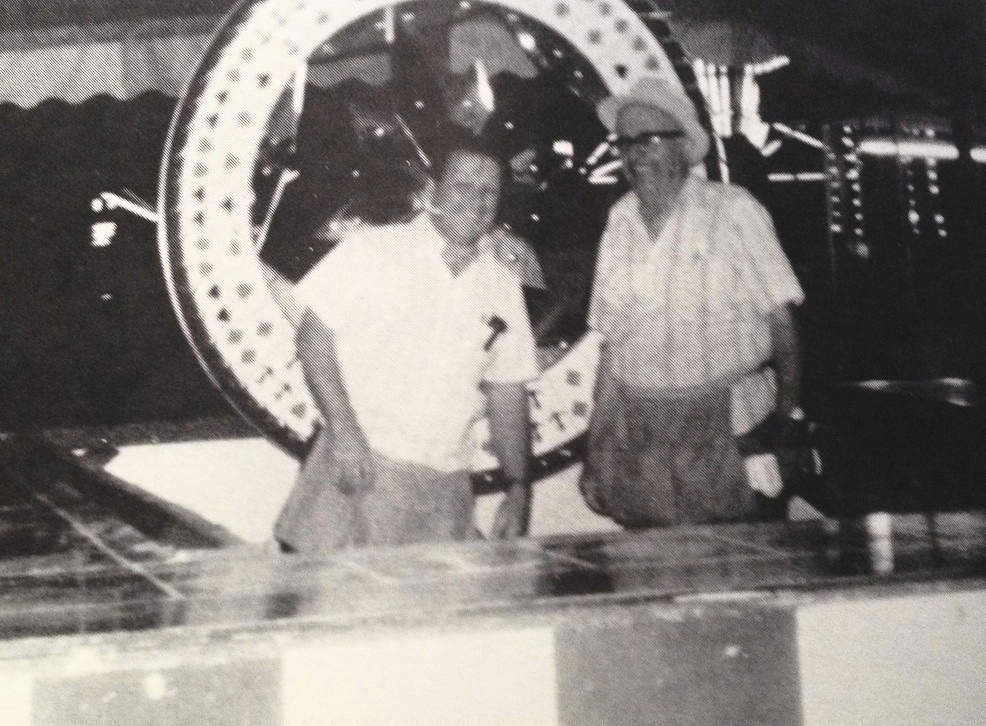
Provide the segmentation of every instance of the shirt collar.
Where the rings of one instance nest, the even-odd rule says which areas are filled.
[[[423,211],[410,223],[413,231],[423,243],[425,249],[429,257],[437,261],[448,275],[457,279],[461,278],[469,271],[475,267],[479,259],[484,253],[483,247],[479,246],[475,255],[466,267],[462,269],[458,275],[453,275],[445,259],[444,254],[448,244],[436,227],[427,211]]]

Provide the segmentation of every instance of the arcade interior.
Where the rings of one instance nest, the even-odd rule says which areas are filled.
[[[976,0],[825,0],[688,0],[247,0],[13,3],[0,3],[0,634],[0,723],[34,724],[974,724],[986,721],[986,466],[981,390],[986,362],[986,12]],[[296,355],[292,328],[274,303],[259,261],[297,282],[354,226],[400,223],[447,140],[452,85],[457,98],[484,109],[512,172],[498,221],[530,244],[546,284],[524,288],[542,375],[529,389],[535,483],[529,536],[511,540],[344,550],[329,558],[278,553],[271,531],[320,421]],[[589,510],[578,491],[600,346],[585,322],[598,244],[611,207],[629,188],[596,105],[643,74],[659,75],[681,89],[714,141],[701,173],[746,188],[767,209],[806,297],[797,314],[802,343],[806,457],[783,470],[766,450],[745,451],[748,471],[768,471],[783,489],[774,512],[759,522],[629,531]],[[477,528],[488,532],[502,493],[502,475],[482,421],[472,434]]]

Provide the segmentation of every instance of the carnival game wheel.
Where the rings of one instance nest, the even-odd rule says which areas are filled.
[[[296,131],[302,97],[311,58],[328,56],[361,34],[380,32],[386,42],[393,38],[395,24],[414,22],[415,17],[440,17],[443,23],[478,10],[496,15],[516,34],[518,58],[526,57],[537,75],[549,74],[590,108],[607,94],[620,92],[645,75],[664,77],[690,97],[707,120],[689,63],[661,21],[614,0],[516,0],[494,3],[456,2],[391,3],[384,0],[245,0],[229,15],[201,61],[176,112],[165,151],[160,182],[159,249],[171,299],[184,332],[205,371],[240,414],[283,449],[302,456],[318,422],[318,414],[305,385],[294,347],[294,330],[271,296],[254,244],[263,236],[285,185],[258,183],[258,167],[284,172],[268,151]],[[537,473],[541,475],[577,459],[590,414],[599,342],[591,333],[555,351],[542,351],[550,364],[529,388]],[[575,151],[572,144],[558,138],[550,150],[567,170],[590,186],[614,182],[617,163],[603,142],[587,153]],[[497,464],[489,449],[487,424],[481,420],[473,432],[475,447],[473,468],[481,480],[493,481]],[[474,50],[485,69],[496,61],[476,38],[460,46]],[[534,193],[550,192],[554,177],[546,175],[533,184]]]

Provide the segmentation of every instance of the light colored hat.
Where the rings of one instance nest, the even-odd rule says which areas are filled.
[[[650,106],[666,112],[676,120],[686,135],[689,160],[693,164],[698,164],[703,160],[708,152],[710,140],[708,133],[700,123],[695,107],[680,88],[674,86],[664,79],[653,76],[645,76],[637,81],[630,89],[622,93],[608,97],[599,104],[598,111],[599,118],[610,131],[614,131],[619,111],[625,106],[633,104]]]

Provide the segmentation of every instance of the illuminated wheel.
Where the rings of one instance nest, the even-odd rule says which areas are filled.
[[[389,24],[447,5],[455,14],[484,4],[427,2],[395,4],[384,0],[245,0],[228,17],[203,58],[175,114],[163,160],[160,188],[159,250],[172,302],[187,338],[208,375],[238,411],[270,439],[294,455],[303,455],[319,417],[308,392],[294,350],[294,331],[273,300],[254,250],[260,206],[270,202],[256,187],[257,162],[291,93],[293,80],[315,52],[324,54],[338,35],[377,28],[386,35]],[[558,40],[553,52],[561,58],[561,48],[574,57],[566,83],[576,88],[595,82],[595,89],[584,89],[592,101],[629,87],[642,75],[662,75],[696,103],[701,117],[707,119],[691,68],[664,25],[615,0],[513,0],[484,6],[516,22],[545,30]],[[538,475],[575,460],[590,416],[599,341],[587,335],[565,350],[530,388]],[[497,464],[488,449],[485,421],[475,428],[474,471],[489,480]]]

